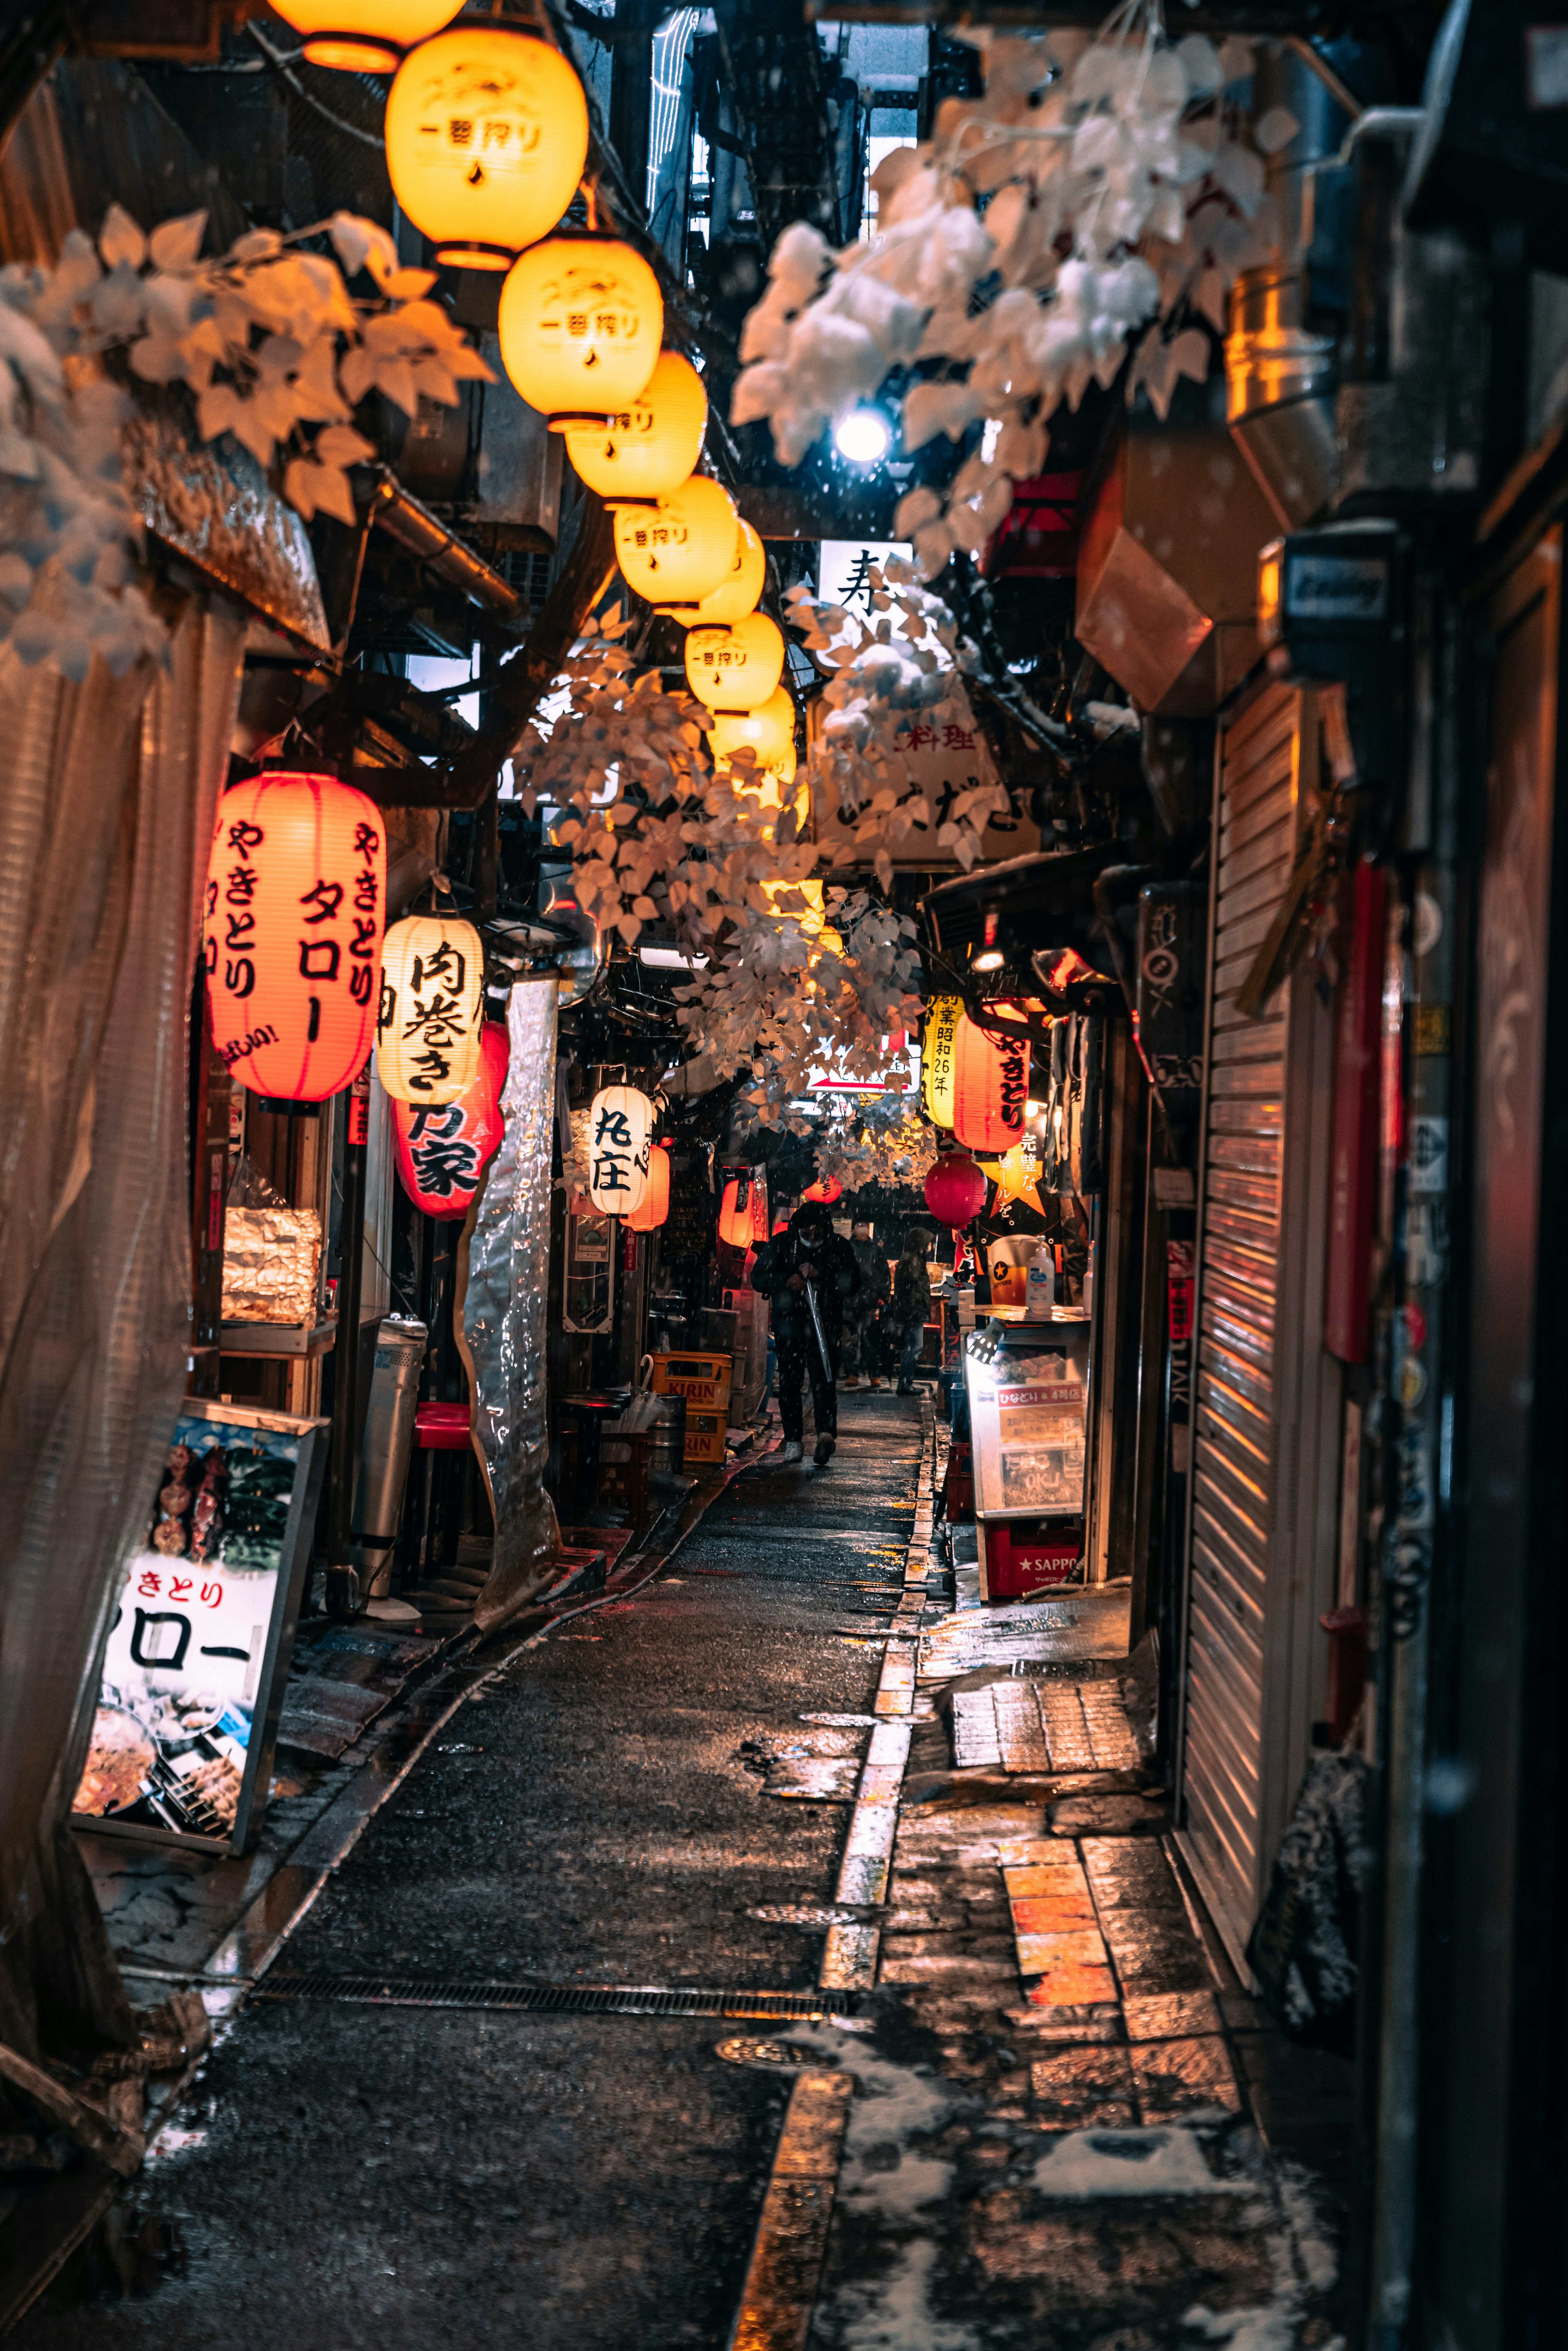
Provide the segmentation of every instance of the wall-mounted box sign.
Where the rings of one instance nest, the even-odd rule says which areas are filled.
[[[977,1517],[982,1520],[993,1517],[1079,1516],[1083,1511],[1089,1361],[1089,1325],[1086,1319],[1013,1325],[989,1363],[970,1353],[965,1362],[969,1401]]]

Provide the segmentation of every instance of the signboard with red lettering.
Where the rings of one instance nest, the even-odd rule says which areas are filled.
[[[949,701],[909,716],[895,737],[896,762],[877,782],[898,790],[906,825],[882,823],[879,833],[895,865],[941,869],[958,865],[954,850],[938,842],[939,829],[953,819],[963,794],[1001,781],[984,733],[976,723],[961,687],[955,682]],[[981,859],[988,863],[1040,851],[1042,845],[1038,826],[1030,820],[1027,794],[1009,784],[1009,809],[992,818],[981,836]],[[826,851],[852,842],[869,811],[829,804],[821,788],[812,781],[812,820],[815,841]],[[813,743],[829,711],[821,696],[809,705],[809,730]]]
[[[123,1566],[108,1639],[91,1745],[72,1813],[77,1824],[245,1852],[255,1840],[269,1787],[273,1751],[325,1461],[328,1423],[186,1398],[157,1480],[141,1540]]]
[[[1008,1325],[994,1359],[970,1353],[966,1356],[977,1517],[982,1521],[1014,1517],[1079,1519],[1083,1512],[1090,1328],[1082,1314],[1064,1312],[1049,1322]]]

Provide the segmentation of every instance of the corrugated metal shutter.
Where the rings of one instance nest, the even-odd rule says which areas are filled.
[[[1233,1949],[1244,1943],[1256,1910],[1263,1855],[1268,1586],[1276,1498],[1276,1331],[1281,1283],[1281,1210],[1292,989],[1287,985],[1254,1020],[1239,1012],[1234,1000],[1291,876],[1296,842],[1301,695],[1272,687],[1236,718],[1224,739],[1221,760],[1196,1377],[1191,1545],[1183,1737],[1184,1846]]]

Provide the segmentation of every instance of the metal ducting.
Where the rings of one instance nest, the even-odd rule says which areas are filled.
[[[1283,528],[1298,528],[1326,511],[1338,487],[1338,449],[1334,402],[1337,376],[1335,337],[1313,330],[1310,263],[1319,230],[1320,169],[1335,157],[1350,119],[1300,53],[1279,43],[1260,48],[1254,80],[1253,109],[1258,119],[1282,108],[1298,126],[1293,135],[1268,162],[1268,191],[1279,218],[1280,243],[1269,263],[1241,274],[1232,294],[1230,329],[1225,349],[1230,431]]]

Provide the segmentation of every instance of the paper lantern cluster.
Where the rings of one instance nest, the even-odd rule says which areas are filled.
[[[449,1220],[465,1217],[476,1192],[485,1168],[502,1139],[505,1126],[500,1106],[509,1058],[508,1033],[504,1024],[486,1023],[479,1034],[476,1073],[465,1091],[444,1106],[394,1099],[392,1105],[395,1159],[403,1188],[417,1208],[433,1217]]]
[[[361,792],[325,775],[270,770],[234,787],[220,799],[206,883],[204,942],[213,1043],[237,1083],[265,1097],[318,1102],[346,1088],[364,1067],[374,1037],[379,998],[386,886],[385,833],[380,810]]]
[[[589,1117],[590,1193],[595,1208],[603,1214],[629,1217],[640,1211],[648,1194],[653,1105],[638,1089],[622,1084],[601,1089],[591,1100]]]
[[[384,1092],[394,1100],[438,1104],[453,1103],[471,1086],[477,1072],[483,1013],[483,947],[478,933],[469,922],[423,914],[408,918],[392,926],[384,944],[377,1035],[378,1071]]]

